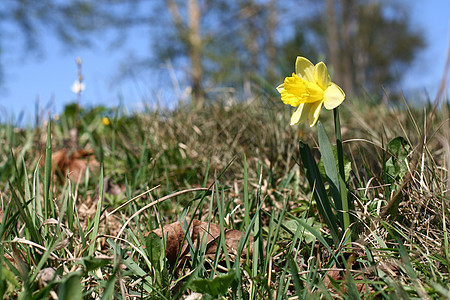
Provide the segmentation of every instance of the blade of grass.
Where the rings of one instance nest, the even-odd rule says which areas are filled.
[[[57,232],[57,236],[61,234],[61,225],[63,221],[63,217],[65,216],[68,218],[69,215],[68,210],[68,204],[70,196],[70,184],[64,187],[65,191],[63,190],[61,194],[62,194],[62,206],[59,212],[58,222],[56,228]]]
[[[74,212],[75,207],[76,197],[74,194],[74,191],[72,191],[72,182],[69,178],[68,183],[68,195],[67,214],[67,222],[69,230],[73,232],[74,230],[73,224],[75,219]],[[74,189],[77,190],[78,188],[78,184],[77,187]]]
[[[100,171],[99,186],[97,207],[93,222],[94,222],[94,225],[93,230],[90,236],[90,243],[91,243],[89,247],[88,255],[91,256],[94,254],[98,232],[99,225],[100,221],[100,217],[102,209],[103,201],[104,185],[103,166],[102,164]]]
[[[49,218],[50,209],[52,208],[51,191],[50,193],[51,185],[51,179],[52,157],[51,159],[52,153],[51,130],[51,119],[49,115],[48,122],[47,134],[46,147],[45,157],[44,178],[44,218],[45,220]]]
[[[107,241],[109,245],[113,248],[114,253],[116,253],[122,258],[121,262],[127,267],[128,267],[133,274],[134,275],[142,278],[144,282],[142,287],[149,293],[156,292],[162,299],[166,299],[153,285],[153,283],[147,272],[142,269],[134,260],[130,258],[124,250],[116,243],[110,238],[108,238]]]
[[[253,230],[253,235],[254,239],[253,248],[252,273],[252,277],[256,279],[258,276],[259,266],[263,264],[263,253],[261,253],[263,248],[262,244],[263,242],[262,232],[261,215],[261,210],[258,210],[255,215],[255,224]],[[262,167],[261,165],[257,194],[256,199],[258,207],[262,206],[263,201],[261,201],[262,172]],[[256,299],[257,293],[257,288],[258,284],[254,280],[251,286],[250,299]]]
[[[26,166],[25,161],[26,160],[22,159],[23,170],[24,174],[24,191],[25,201],[31,200],[32,198],[30,190],[30,186],[29,183],[27,170]],[[34,201],[30,201],[27,208],[32,217],[31,216],[33,224],[36,224],[36,216],[32,208]]]
[[[413,267],[409,256],[401,238],[396,234],[392,232],[390,233],[394,235],[397,242],[397,247],[401,258],[402,264],[403,265],[405,270],[409,277],[412,281],[415,288],[421,299],[431,299],[428,295],[423,286],[418,278],[416,273]]]
[[[58,294],[59,299],[82,299],[82,276],[81,272],[72,272],[67,275],[63,280],[63,282],[59,285],[59,289]]]
[[[288,263],[291,273],[293,279],[294,285],[297,295],[303,294],[302,293],[302,285],[299,278],[298,274],[299,272],[297,263],[293,260],[292,256],[288,255],[287,257]]]
[[[343,230],[345,235],[344,239],[348,238],[348,242],[351,242],[351,235],[348,229],[350,226],[350,219],[349,210],[353,208],[353,204],[348,202],[348,197],[347,188],[345,180],[345,173],[344,158],[341,133],[339,112],[339,108],[337,106],[333,111],[335,126],[336,144],[338,161],[339,173],[339,189],[341,197],[342,208],[343,212],[344,226]]]
[[[53,236],[50,241],[47,242],[48,246],[47,245],[46,249],[40,258],[40,259],[36,267],[32,269],[32,273],[33,274],[29,275],[29,280],[30,282],[34,282],[39,274],[40,271],[46,263],[48,263],[49,256],[52,254],[55,248],[62,238],[62,236],[53,235]]]
[[[248,228],[250,220],[249,212],[250,212],[249,198],[248,189],[248,173],[247,160],[245,154],[244,156],[244,192],[243,190],[244,198],[244,228]]]
[[[447,228],[446,223],[446,212],[445,203],[445,199],[443,196],[442,201],[442,222],[444,239],[443,241],[444,251],[447,262],[447,266],[450,266],[450,252],[449,245]]]
[[[33,204],[32,206],[34,214],[35,222],[36,227],[38,224],[38,220],[37,216],[43,216],[42,206],[41,201],[41,197],[40,176],[40,170],[39,165],[41,160],[41,156],[38,161],[35,169],[33,175]]]
[[[448,287],[449,286],[445,287],[440,284],[431,282],[430,284],[439,294],[443,296],[443,299],[450,299],[450,289],[448,289]]]
[[[323,244],[331,254],[336,262],[338,262],[337,257],[331,247],[319,231],[310,225],[304,220],[297,217],[287,212],[287,215],[296,220],[301,226],[307,230],[317,238],[317,240]]]
[[[277,223],[274,231],[273,228],[269,228],[268,233],[269,231],[269,234],[267,238],[267,243],[266,250],[267,248],[266,256],[265,269],[267,269],[270,258],[272,254],[275,250],[275,248],[277,245],[276,241],[277,241],[280,231],[280,230],[283,226],[282,224],[282,220],[284,220],[284,216],[286,212],[287,205],[288,205],[289,200],[286,196],[285,202],[283,206],[283,208],[279,215],[277,217],[273,217],[274,215],[275,214],[271,214],[271,220],[272,220]],[[271,236],[271,235],[273,231],[273,236]]]
[[[27,208],[28,205],[27,202],[23,203],[22,202],[17,194],[17,193],[14,187],[11,183],[9,183],[11,189],[12,201],[16,206],[19,212],[19,214],[22,220],[25,224],[25,227],[30,235],[32,241],[38,244],[42,244],[42,240],[43,240],[37,228],[33,222],[33,221]]]
[[[321,156],[330,188],[334,201],[336,209],[338,215],[342,225],[344,224],[344,220],[342,210],[342,202],[340,193],[339,188],[339,178],[338,171],[336,167],[336,162],[333,154],[332,147],[327,134],[321,122],[319,120],[317,124],[318,132],[318,139],[321,155]]]
[[[10,210],[12,205],[12,202],[9,202],[6,206],[5,210],[3,212],[3,217],[1,221],[0,228],[0,239],[1,237],[3,242],[3,237],[5,233],[9,226],[11,226],[11,223],[12,222],[7,222],[9,215]],[[3,250],[3,246],[1,247],[1,250]],[[11,217],[10,220],[11,221]]]
[[[224,222],[225,218],[225,207],[224,209],[225,194],[223,190],[222,190],[221,194],[217,195],[218,205],[219,218],[220,234],[220,244],[222,248],[225,258],[226,265],[229,270],[231,269],[230,259],[229,256],[226,243],[225,236],[225,226]]]
[[[337,225],[337,221],[332,209],[332,205],[329,199],[327,194],[319,171],[317,165],[311,152],[308,145],[300,141],[299,144],[300,148],[300,152],[303,165],[306,170],[306,176],[313,191],[314,197],[317,203],[320,213],[324,219],[329,228],[335,245],[337,245],[339,240],[339,231]]]
[[[256,209],[255,215],[254,215],[249,224],[249,225],[240,241],[239,245],[236,252],[236,256],[237,258],[241,257],[242,252],[245,245],[248,243],[250,235],[251,234],[258,215],[259,209],[260,211],[263,203],[262,201],[259,206]],[[238,291],[241,295],[242,293],[242,278],[241,273],[242,271],[240,267],[240,261],[241,260],[237,259],[236,260],[233,267],[236,271],[236,284],[238,287]]]

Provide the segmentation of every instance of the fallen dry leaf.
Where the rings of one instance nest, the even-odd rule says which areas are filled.
[[[99,164],[94,155],[94,151],[90,149],[82,149],[76,150],[72,153],[65,149],[62,149],[53,153],[52,154],[52,176],[56,173],[58,174],[60,180],[64,182],[65,176],[69,176],[69,178],[74,182],[78,182],[84,174],[88,165],[90,169],[98,168]],[[46,160],[41,160],[41,164],[42,166]]]
[[[167,236],[166,249],[166,257],[170,263],[175,263],[179,254],[179,260],[190,256],[188,247],[190,247],[185,237],[188,220],[186,220],[186,226],[182,227],[181,222],[177,221],[152,231],[160,237]],[[191,239],[195,248],[205,235],[207,239],[206,256],[215,256],[218,247],[218,243],[220,235],[220,227],[219,225],[198,220],[192,220],[192,224],[189,228],[187,233]],[[237,249],[243,234],[237,230],[233,230],[225,229],[225,242],[228,253],[234,256],[237,254]],[[250,254],[252,254],[253,246],[253,241],[251,238],[248,245]],[[243,251],[242,256],[246,256],[246,251]]]
[[[361,272],[355,276],[350,274],[349,270],[344,271],[338,268],[335,263],[330,270],[326,272],[326,275],[323,281],[324,285],[330,290],[334,289],[332,281],[339,281],[344,282],[340,286],[340,291],[346,293],[347,288],[348,276],[354,276],[353,279],[354,284],[359,293],[363,292],[367,293],[373,291],[373,287],[362,282],[366,280],[371,277],[370,273],[366,272],[362,270],[358,270],[356,264],[353,263],[355,258],[349,259],[350,263],[350,267],[356,268],[357,271]],[[357,252],[355,250],[355,255]]]

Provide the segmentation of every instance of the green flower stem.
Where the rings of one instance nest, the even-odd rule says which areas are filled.
[[[344,224],[344,228],[342,229],[346,232],[344,240],[345,239],[349,238],[348,241],[351,242],[351,237],[350,232],[348,229],[350,226],[349,205],[348,200],[347,185],[346,187],[345,177],[344,164],[342,143],[339,113],[338,107],[333,110],[334,115],[335,127],[336,144],[338,161],[339,173],[339,189],[341,197],[343,214]]]

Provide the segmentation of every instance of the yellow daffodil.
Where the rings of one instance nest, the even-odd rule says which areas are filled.
[[[308,119],[310,127],[313,127],[317,122],[322,106],[329,110],[333,109],[340,105],[345,100],[345,94],[339,86],[331,82],[329,74],[326,66],[322,61],[314,66],[308,59],[299,56],[296,61],[295,70],[291,77],[286,77],[283,84],[279,85],[277,88],[281,95],[281,99],[285,104],[290,105],[296,108],[292,116],[290,125],[295,125],[303,122]]]

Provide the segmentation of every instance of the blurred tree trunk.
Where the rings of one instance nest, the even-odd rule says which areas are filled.
[[[189,56],[191,61],[191,65],[192,89],[192,96],[194,103],[197,107],[202,107],[204,103],[204,92],[202,87],[203,71],[201,56],[202,50],[202,41],[200,33],[200,23],[201,13],[198,4],[198,0],[188,0],[189,36],[189,40],[190,50]]]
[[[167,5],[180,39],[186,47],[191,67],[190,74],[190,79],[192,86],[192,98],[191,103],[194,107],[199,108],[203,107],[205,94],[202,85],[203,76],[202,53],[202,39],[200,31],[200,26],[201,12],[198,4],[198,0],[188,0],[187,5],[187,11],[188,19],[187,24],[184,24],[178,6],[174,0],[166,0]]]
[[[335,74],[335,82],[339,85],[343,85],[343,80],[341,76],[342,72],[340,66],[339,51],[340,53],[339,41],[340,39],[338,33],[338,26],[336,18],[335,0],[327,0],[326,22],[327,30],[327,42],[328,52],[330,56],[330,63],[333,68],[333,74]]]
[[[236,33],[242,36],[242,50],[247,59],[241,62],[241,66],[243,71],[242,78],[244,89],[244,95],[247,97],[251,97],[251,84],[250,75],[253,74],[258,73],[260,50],[259,38],[261,34],[261,29],[258,27],[261,9],[255,0],[240,0],[240,7],[239,15],[242,31],[241,33]]]
[[[253,74],[263,77],[270,82],[277,80],[276,75],[276,42],[275,37],[278,24],[278,15],[279,9],[277,5],[279,1],[275,0],[258,1],[256,0],[241,0],[240,4],[241,6],[239,14],[242,30],[238,34],[242,36],[242,47],[237,47],[242,49],[244,56],[249,58],[242,62],[246,75]],[[248,82],[248,78],[243,80]]]
[[[333,73],[335,82],[342,87],[347,94],[354,94],[355,90],[355,82],[353,73],[354,69],[353,62],[352,29],[352,25],[354,21],[354,4],[353,0],[327,0],[327,8],[325,16],[326,20],[327,42],[328,52],[330,56],[330,63],[333,67]]]
[[[276,80],[276,74],[275,70],[276,64],[275,65],[276,55],[276,46],[275,37],[278,21],[277,0],[270,0],[268,4],[268,15],[266,25],[267,23],[267,42],[265,50],[266,54],[267,62],[266,71],[266,75],[269,82]]]
[[[341,58],[342,68],[339,76],[343,76],[343,87],[346,92],[351,95],[355,93],[355,83],[353,73],[354,68],[353,63],[353,58],[352,31],[353,30],[352,26],[354,22],[354,16],[355,4],[353,0],[341,0],[342,6],[342,27],[341,31],[342,41],[342,45]]]
[[[245,41],[247,50],[248,48],[249,58],[249,64],[248,68],[250,71],[258,69],[258,57],[260,50],[258,43],[258,37],[260,33],[257,23],[257,18],[259,14],[259,8],[257,4],[256,4],[254,0],[244,0],[244,7],[241,12],[242,18],[246,21],[248,28],[248,35]]]

